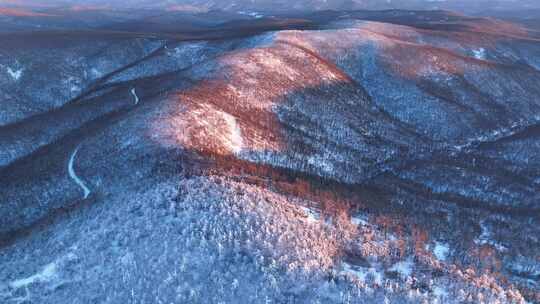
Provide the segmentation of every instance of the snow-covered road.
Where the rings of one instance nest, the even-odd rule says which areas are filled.
[[[136,95],[136,91],[135,88],[132,88],[131,91],[130,91],[134,99],[135,104],[136,106],[139,102],[139,98],[137,94]]]
[[[77,146],[77,147],[72,154],[69,161],[68,168],[68,172],[70,177],[83,189],[84,195],[83,199],[87,199],[91,193],[91,191],[81,178],[79,178],[75,172],[74,167],[74,162],[77,154],[79,150],[80,146]]]

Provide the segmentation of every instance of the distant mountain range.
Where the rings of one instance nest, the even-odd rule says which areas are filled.
[[[474,1],[466,0],[343,0],[227,0],[223,1],[209,0],[145,0],[123,1],[91,0],[87,1],[75,0],[54,0],[50,1],[36,0],[0,0],[0,6],[26,6],[41,7],[74,6],[80,9],[85,8],[140,8],[203,9],[242,10],[262,10],[267,11],[304,10],[349,9],[447,9],[471,12],[479,12],[487,9],[504,10],[540,8],[540,2],[531,0],[478,0]]]

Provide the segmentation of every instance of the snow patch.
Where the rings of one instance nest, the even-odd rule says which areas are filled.
[[[449,245],[445,243],[439,242],[435,242],[435,246],[434,247],[433,252],[436,258],[441,261],[445,261],[448,256],[449,250]]]
[[[389,270],[392,271],[399,273],[402,277],[406,278],[412,275],[413,263],[412,258],[410,258],[404,261],[401,261],[393,265]]]
[[[238,14],[250,16],[256,19],[259,19],[264,17],[264,15],[260,13],[256,12],[240,11],[239,10]]]
[[[102,72],[95,68],[92,68],[91,71],[92,77],[97,78],[101,77],[103,74]]]
[[[53,262],[43,267],[42,271],[33,275],[29,277],[17,280],[10,283],[9,286],[16,289],[27,286],[33,283],[38,282],[47,282],[52,280],[56,276],[57,272],[57,265]]]
[[[443,299],[447,297],[448,296],[448,292],[442,287],[438,286],[435,286],[432,291],[434,296],[438,298]]]
[[[23,69],[15,70],[11,69],[13,68],[8,67],[7,69],[7,73],[16,81],[20,79],[23,73]]]
[[[237,122],[236,118],[229,114],[224,112],[222,112],[223,117],[229,129],[230,135],[230,139],[229,148],[235,153],[240,153],[244,145],[241,130]]]
[[[79,85],[81,83],[75,77],[71,76],[64,80],[63,82],[65,87],[69,87],[71,93],[77,93],[81,91],[81,89]]]
[[[355,216],[351,217],[351,223],[358,226],[368,226],[369,224],[368,219],[364,217],[357,215],[359,216]]]
[[[320,218],[320,214],[316,211],[306,207],[301,207],[309,222],[317,222]]]
[[[485,60],[486,58],[486,50],[484,48],[481,48],[473,50],[473,56],[477,59],[481,60]]]
[[[362,281],[365,282],[369,274],[372,276],[375,284],[382,285],[383,281],[383,275],[380,271],[373,267],[366,268],[366,267],[355,266],[344,262],[342,266],[341,274],[349,274],[355,276]]]
[[[506,251],[508,249],[503,245],[498,243],[494,240],[492,238],[492,232],[490,228],[486,223],[485,220],[480,222],[481,232],[481,234],[473,241],[478,245],[490,245],[492,246],[499,251],[502,252]]]

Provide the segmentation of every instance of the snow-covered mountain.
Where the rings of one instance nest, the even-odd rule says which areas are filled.
[[[0,303],[410,303],[540,303],[540,85],[540,33],[523,24],[445,11],[367,10],[269,13],[244,9],[206,10],[183,6],[168,10],[11,7],[0,20]],[[323,2],[296,2],[306,6]]]

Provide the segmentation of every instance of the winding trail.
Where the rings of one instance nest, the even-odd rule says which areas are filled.
[[[135,105],[137,105],[139,102],[139,98],[137,94],[136,93],[135,88],[132,88],[130,92],[131,92],[131,93],[134,98]]]
[[[70,177],[83,189],[84,193],[84,199],[87,199],[91,193],[91,191],[86,185],[83,180],[78,177],[74,170],[74,163],[75,159],[80,147],[80,144],[74,151],[71,156],[69,161],[68,168],[68,172]]]

